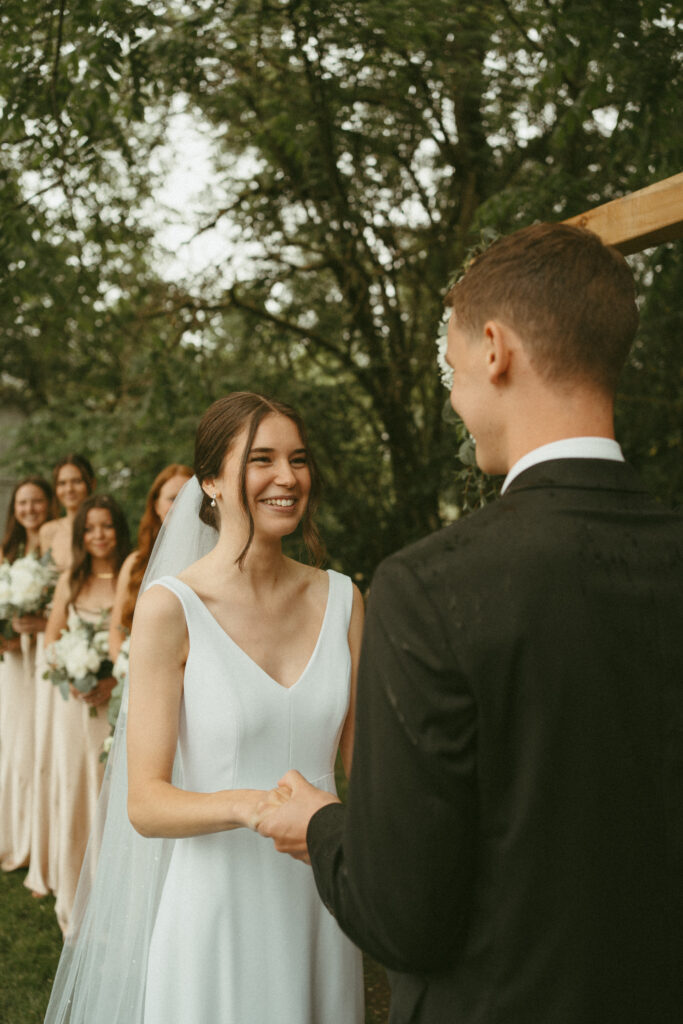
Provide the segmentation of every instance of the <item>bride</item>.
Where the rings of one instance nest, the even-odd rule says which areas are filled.
[[[298,414],[287,405],[241,391],[219,400],[205,414],[196,433],[195,477],[184,487],[164,525],[136,611],[132,633],[129,710],[120,716],[108,777],[109,808],[102,832],[92,839],[91,863],[102,846],[92,887],[83,879],[73,929],[67,938],[46,1020],[78,1024],[252,1024],[276,1020],[281,1024],[360,1024],[363,1018],[361,957],[319,900],[310,867],[281,856],[254,832],[266,793],[289,767],[296,767],[318,786],[334,793],[334,760],[339,747],[347,774],[352,754],[355,674],[363,614],[360,596],[347,577],[294,561],[283,554],[282,539],[302,524],[304,540],[317,563],[323,552],[313,520],[319,479]],[[128,717],[128,810],[137,835],[124,820],[126,759],[121,738]]]

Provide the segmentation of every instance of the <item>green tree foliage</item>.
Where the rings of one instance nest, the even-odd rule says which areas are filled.
[[[618,396],[616,429],[628,458],[637,468],[650,489],[668,506],[683,506],[683,364],[681,356],[683,273],[683,253],[680,245],[659,248],[647,258],[636,261],[646,297],[638,335],[622,378]]]
[[[15,0],[0,7],[0,238],[3,392],[32,414],[17,451],[23,467],[58,455],[65,445],[88,448],[136,516],[151,475],[166,461],[189,457],[194,422],[212,397],[234,387],[267,389],[303,407],[329,484],[322,526],[332,551],[342,553],[346,569],[367,576],[384,553],[437,526],[450,511],[479,503],[482,485],[455,457],[465,433],[449,422],[434,357],[444,292],[472,246],[492,229],[503,234],[535,219],[562,219],[680,170],[683,145],[675,111],[681,76],[675,4],[644,0],[482,0],[330,0],[188,0],[173,2],[58,0],[28,4]],[[212,126],[216,166],[203,229],[222,222],[233,224],[246,258],[236,267],[181,283],[161,280],[143,206],[155,187],[150,160],[178,103]],[[664,500],[681,502],[681,478],[672,465],[681,422],[672,337],[680,263],[673,246],[633,260],[643,289],[643,327],[625,381],[619,420],[625,446]]]

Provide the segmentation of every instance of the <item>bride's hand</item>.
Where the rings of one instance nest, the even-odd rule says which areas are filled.
[[[312,786],[298,771],[290,770],[280,781],[277,792],[287,793],[287,798],[272,806],[262,815],[258,825],[258,830],[261,835],[273,839],[276,849],[306,863],[310,863],[306,840],[307,830],[310,819],[315,812],[327,804],[340,802],[337,796]]]
[[[282,790],[239,790],[233,792],[233,803],[231,817],[235,824],[257,831],[263,817],[287,800],[288,791]]]
[[[257,803],[252,817],[249,823],[249,827],[257,832],[264,818],[281,806],[291,797],[291,790],[287,787],[278,786],[278,787],[266,792],[261,792],[261,798]]]

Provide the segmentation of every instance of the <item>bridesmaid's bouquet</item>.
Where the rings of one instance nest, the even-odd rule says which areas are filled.
[[[116,685],[113,690],[110,699],[108,711],[108,719],[112,728],[112,733],[116,724],[120,710],[124,684],[129,668],[130,636],[128,635],[124,640],[113,666],[112,674],[116,681]]]
[[[130,635],[127,635],[114,662],[111,675],[117,680],[111,694],[107,711],[108,720],[111,727],[111,734],[105,739],[100,760],[105,762],[111,748],[115,728],[120,711],[125,680],[128,673],[130,644]]]
[[[10,624],[13,618],[42,612],[49,604],[52,598],[59,573],[49,552],[42,556],[33,553],[16,558],[12,563],[6,562],[0,563],[0,619],[3,625],[2,634],[8,638],[14,635]]]
[[[59,688],[64,700],[68,699],[71,685],[84,694],[91,692],[101,679],[111,677],[113,666],[108,654],[108,631],[106,627],[104,613],[95,624],[85,620],[71,607],[68,617],[67,627],[63,629],[58,640],[48,646],[45,655],[48,667],[43,676]],[[89,710],[92,716],[97,716],[97,709],[93,707]]]
[[[3,561],[0,565],[0,636],[9,639],[14,635],[11,626],[11,567],[10,563]]]

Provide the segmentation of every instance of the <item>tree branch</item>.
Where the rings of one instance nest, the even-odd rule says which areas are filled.
[[[52,190],[55,186],[59,184],[59,181],[55,181],[50,183],[36,192],[8,208],[4,213],[0,214],[0,222],[10,215],[10,213],[15,211],[20,210],[42,195]]]
[[[528,44],[538,53],[543,54],[544,50],[543,46],[529,37],[522,24],[510,7],[507,0],[499,0],[500,4],[504,11],[508,19],[511,23],[520,33]]]
[[[202,308],[214,310],[231,308],[230,306],[249,312],[264,320],[313,343],[331,354],[349,367],[354,367],[348,352],[344,352],[323,336],[317,333],[269,312],[266,308],[253,305],[237,295],[234,287],[229,289],[230,302],[209,307]]]
[[[60,0],[57,37],[55,47],[55,51],[51,79],[51,94],[53,109],[53,114],[58,124],[60,120],[60,113],[57,102],[57,85],[59,74],[59,67],[63,34],[66,0]]]

